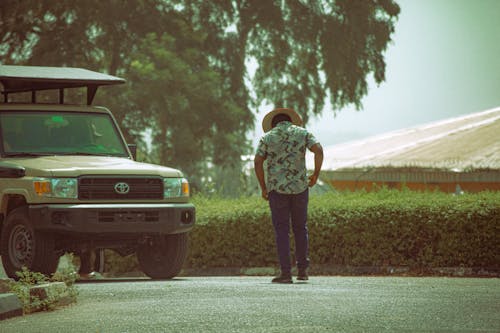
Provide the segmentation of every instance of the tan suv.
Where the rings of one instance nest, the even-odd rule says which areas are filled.
[[[4,98],[0,108],[0,246],[4,269],[9,277],[17,278],[15,273],[24,266],[31,270],[49,274],[56,270],[60,256],[68,251],[79,254],[111,248],[123,255],[136,253],[143,272],[151,278],[172,278],[180,272],[187,252],[187,232],[194,226],[196,209],[189,202],[189,184],[180,171],[171,168],[134,161],[135,147],[127,144],[112,114],[105,108],[90,105],[99,86],[124,83],[123,79],[104,74],[76,68],[21,66],[0,66],[0,81]],[[87,105],[70,105],[64,103],[65,88],[87,87]],[[56,103],[48,104],[37,103],[37,91],[49,89],[59,92]],[[12,103],[8,97],[21,92],[31,94],[31,103]]]

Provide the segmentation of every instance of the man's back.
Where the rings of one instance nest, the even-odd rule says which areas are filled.
[[[306,172],[305,159],[306,150],[318,142],[312,134],[302,127],[292,125],[288,120],[277,124],[272,130],[265,134],[259,143],[257,153],[267,159],[268,183],[268,191],[276,190],[281,193],[294,194],[299,193],[307,189],[308,181]]]

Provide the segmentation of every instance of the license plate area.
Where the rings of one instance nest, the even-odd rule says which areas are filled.
[[[155,211],[150,211],[146,212],[142,211],[104,211],[98,213],[98,221],[101,223],[130,223],[153,222],[159,222],[159,212]]]

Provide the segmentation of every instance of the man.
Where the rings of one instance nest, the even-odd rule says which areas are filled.
[[[286,108],[279,108],[268,113],[264,118],[262,124],[265,135],[260,139],[254,161],[255,171],[262,193],[262,197],[269,202],[274,229],[281,274],[273,279],[272,283],[292,283],[290,257],[290,250],[289,231],[291,222],[296,247],[295,251],[298,271],[297,280],[308,280],[307,270],[309,265],[308,250],[307,210],[308,202],[308,188],[315,185],[319,176],[323,159],[323,151],[320,144],[311,133],[302,127],[302,118],[294,110]],[[306,148],[314,152],[314,173],[308,178],[306,172],[305,160]],[[265,178],[264,167],[264,160],[267,160],[267,183]]]

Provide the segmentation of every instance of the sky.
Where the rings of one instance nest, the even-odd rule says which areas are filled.
[[[490,109],[500,105],[500,0],[396,0],[401,9],[392,42],[385,53],[386,65],[386,81],[377,86],[370,77],[369,93],[362,100],[363,108],[357,112],[354,106],[340,110],[335,117],[330,106],[325,107],[321,116],[312,118],[306,126],[325,147],[340,143],[358,140],[382,133]],[[261,107],[256,114],[255,131],[249,135],[255,148],[262,134],[261,121],[265,114],[272,109],[271,105]]]

